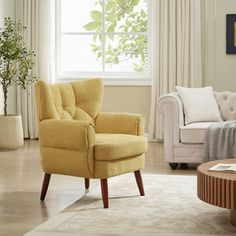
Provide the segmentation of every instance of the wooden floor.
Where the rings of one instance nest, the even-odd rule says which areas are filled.
[[[22,235],[48,219],[80,198],[84,192],[84,183],[82,178],[78,178],[66,176],[54,175],[52,176],[47,196],[44,203],[39,200],[41,185],[44,174],[41,170],[38,143],[38,141],[32,141],[26,140],[23,148],[15,151],[0,151],[0,236],[18,236]],[[146,166],[142,173],[147,173],[169,175],[196,175],[196,166],[189,166],[188,169],[179,169],[172,171],[164,160],[163,145],[158,143],[149,143],[149,150],[146,156]],[[89,188],[98,187],[100,183],[99,180],[92,180]]]

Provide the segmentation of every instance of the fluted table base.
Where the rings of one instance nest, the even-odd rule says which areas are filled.
[[[236,164],[236,158],[232,159],[228,159],[209,162],[200,165],[197,170],[198,182],[198,197],[203,201],[216,206],[228,209],[230,209],[230,221],[232,225],[236,226],[236,174],[221,172],[208,171],[210,167],[214,166],[219,163],[232,164]]]
[[[230,221],[232,225],[236,226],[236,210],[230,210]]]

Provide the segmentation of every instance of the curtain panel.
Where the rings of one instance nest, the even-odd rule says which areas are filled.
[[[160,96],[175,91],[175,85],[190,87],[202,87],[202,66],[201,59],[202,55],[201,32],[201,23],[200,0],[155,0],[153,10],[153,49],[152,47],[153,54],[152,87],[151,109],[149,127],[149,141],[159,141],[163,139],[163,126],[162,118],[157,109],[157,101]]]
[[[54,0],[16,0],[16,19],[22,22],[27,28],[24,38],[27,45],[30,49],[34,51],[36,55],[35,60],[35,64],[34,69],[32,72],[38,78],[47,82],[52,83],[54,79],[54,37],[55,4]],[[34,85],[32,85],[27,92],[23,91],[17,87],[17,114],[21,114],[23,123],[24,137],[27,138],[33,139],[38,137],[37,121],[36,112],[36,108],[34,94]]]

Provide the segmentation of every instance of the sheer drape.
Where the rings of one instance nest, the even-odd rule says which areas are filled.
[[[161,117],[156,107],[157,99],[162,95],[174,91],[176,85],[179,85],[189,87],[198,87],[202,86],[201,43],[201,27],[200,4],[200,0],[155,0],[154,3],[153,13],[154,19],[153,38],[154,42],[153,45],[154,61],[152,75],[153,79],[152,90],[151,110],[149,128],[149,140],[155,141],[163,139],[162,121]]]
[[[35,61],[35,65],[33,73],[40,79],[49,82],[53,82],[54,76],[53,72],[54,70],[54,18],[54,4],[55,6],[54,0],[16,0],[16,19],[21,21],[27,28],[27,31],[25,35],[25,40],[28,47],[35,51],[36,56]],[[19,88],[17,88],[17,113],[22,115],[24,134],[25,138],[29,138],[33,139],[38,137],[37,124],[36,114],[35,109],[34,88],[32,84],[27,93],[26,93]]]

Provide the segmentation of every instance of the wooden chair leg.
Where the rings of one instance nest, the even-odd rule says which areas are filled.
[[[85,179],[85,189],[89,189],[90,183],[90,179],[86,178]]]
[[[41,192],[40,200],[43,201],[44,201],[48,188],[49,182],[50,182],[51,174],[49,174],[45,173],[45,174],[42,187]]]
[[[140,170],[138,170],[134,172],[136,180],[139,190],[141,196],[144,196],[145,195],[143,185],[142,178]]]
[[[103,202],[104,208],[108,208],[109,207],[108,192],[108,188],[107,179],[101,179],[101,189]]]

